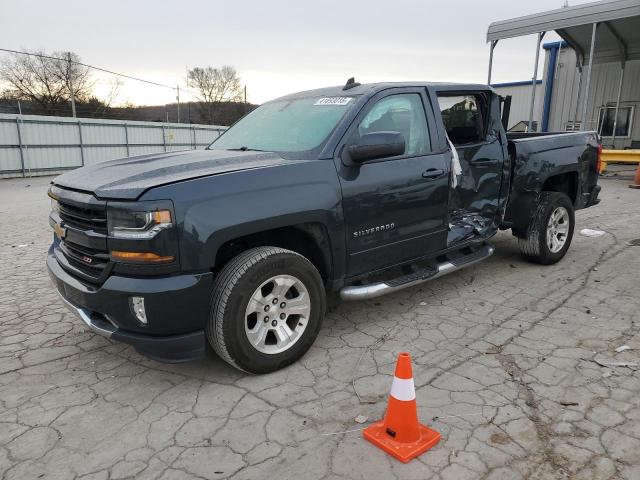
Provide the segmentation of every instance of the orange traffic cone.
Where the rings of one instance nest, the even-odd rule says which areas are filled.
[[[415,390],[409,353],[400,353],[397,363],[387,408],[384,420],[371,425],[363,431],[364,438],[399,460],[405,463],[418,456],[437,444],[440,439],[440,434],[419,423],[417,413]]]
[[[630,188],[639,189],[640,189],[640,163],[639,163],[636,171],[635,176],[633,183],[629,185]]]

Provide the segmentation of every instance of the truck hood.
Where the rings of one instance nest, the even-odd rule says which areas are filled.
[[[53,183],[59,186],[89,192],[101,198],[112,199],[136,199],[147,190],[153,187],[195,178],[257,168],[273,166],[291,162],[274,153],[265,152],[215,150],[194,150],[158,154],[154,154],[107,161],[73,170],[54,179]]]

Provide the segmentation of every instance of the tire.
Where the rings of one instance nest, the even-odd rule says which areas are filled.
[[[312,263],[304,257],[292,251],[275,247],[256,247],[241,253],[224,266],[217,276],[213,286],[210,316],[206,329],[207,338],[215,351],[221,358],[233,366],[245,372],[257,374],[272,372],[293,363],[305,354],[316,338],[326,311],[326,296],[321,276]],[[288,307],[283,307],[287,301],[292,304]]]
[[[570,246],[574,232],[575,218],[573,205],[567,195],[559,192],[549,192],[543,191],[540,195],[539,203],[522,238],[518,238],[518,242],[521,253],[527,260],[544,265],[554,264],[563,258]],[[551,219],[552,213],[556,219],[555,226]],[[556,242],[552,241],[555,234]],[[549,233],[551,239],[547,238]],[[561,232],[565,232],[563,236]]]

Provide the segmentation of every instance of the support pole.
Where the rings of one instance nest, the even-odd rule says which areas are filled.
[[[540,47],[542,40],[546,32],[539,32],[536,47],[536,53],[534,67],[534,71],[532,79],[532,88],[530,110],[528,128],[529,132],[533,131],[533,120],[534,114],[535,96],[537,76],[538,66],[539,63]]]
[[[584,97],[582,100],[583,103],[582,108],[581,123],[582,121],[581,130],[586,131],[587,129],[586,123],[587,117],[587,107],[589,96],[590,84],[593,61],[593,58],[595,46],[596,32],[598,24],[597,22],[592,24],[592,32],[590,50],[586,81],[585,86],[585,90]]]
[[[128,126],[126,122],[124,124],[125,141],[127,157],[130,157],[130,148],[129,141]]]
[[[20,157],[21,165],[22,177],[26,177],[25,168],[25,162],[24,147],[22,139],[22,133],[20,123],[21,118],[16,116],[16,124],[19,146]]]
[[[584,67],[583,63],[579,63],[581,64],[577,64],[578,72],[578,87],[577,91],[575,108],[573,117],[572,126],[572,131],[575,131],[575,125],[578,120],[579,104],[580,106],[582,84],[583,72],[583,67]],[[577,61],[583,62],[583,59],[577,59]]]
[[[72,74],[72,70],[71,72],[72,67],[71,52],[67,52],[67,62],[68,60],[67,69],[67,74],[69,85],[70,94],[72,109],[72,117],[76,119],[75,91],[74,93]]]
[[[79,119],[77,124],[78,126],[80,152],[81,156],[81,165],[84,166],[85,164],[84,146],[83,139],[82,128],[80,120]]]
[[[492,40],[490,46],[490,53],[488,70],[488,74],[487,85],[491,85],[493,58],[494,50],[498,42],[498,40]]]
[[[164,122],[162,126],[163,144],[164,152],[167,152],[167,146],[166,131]]]
[[[176,87],[176,91],[177,109],[177,123],[180,123],[180,89],[178,84]]]
[[[619,108],[620,104],[621,96],[623,85],[625,70],[625,61],[621,62],[621,67],[620,78],[615,110],[613,127],[611,145],[612,148],[615,149],[615,142],[617,126]],[[604,113],[606,114],[607,109]]]

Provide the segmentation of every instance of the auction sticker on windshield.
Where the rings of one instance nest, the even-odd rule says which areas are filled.
[[[334,105],[343,106],[348,104],[352,99],[352,97],[324,97],[317,100],[313,105]]]

